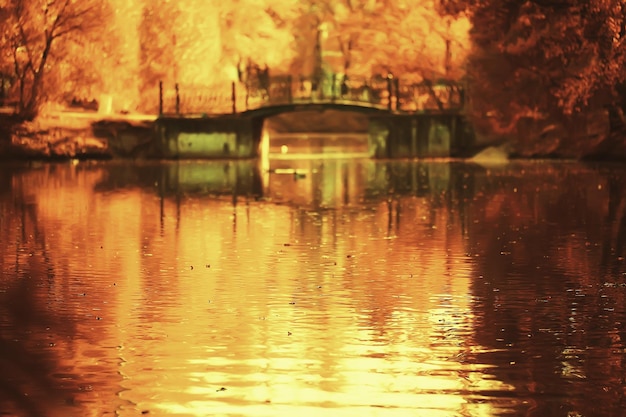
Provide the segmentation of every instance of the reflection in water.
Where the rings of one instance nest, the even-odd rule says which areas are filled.
[[[481,361],[512,363],[508,369],[496,368],[493,372],[496,378],[509,378],[517,391],[530,396],[532,408],[537,415],[560,415],[566,406],[570,415],[618,415],[624,411],[625,320],[626,270],[624,266],[625,248],[626,195],[624,185],[624,170],[584,169],[578,166],[558,166],[532,165],[510,170],[504,178],[487,183],[476,196],[470,218],[471,254],[477,257],[477,274],[472,291],[482,314],[476,324],[477,341],[495,350],[477,357]]]
[[[509,164],[493,170],[463,163],[376,162],[368,160],[316,159],[289,160],[271,159],[267,171],[252,162],[190,162],[129,165],[121,163],[83,163],[0,168],[0,366],[0,414],[21,416],[164,415],[318,416],[326,410],[334,415],[429,416],[618,416],[625,407],[626,270],[625,265],[626,202],[625,169],[564,164]]]

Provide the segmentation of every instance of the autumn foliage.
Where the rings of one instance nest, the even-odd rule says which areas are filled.
[[[159,81],[171,92],[176,83],[188,91],[204,91],[228,95],[230,82],[244,81],[251,68],[268,68],[272,75],[312,76],[346,75],[357,77],[392,74],[407,81],[448,79],[469,81],[472,111],[479,118],[493,120],[501,131],[509,130],[519,118],[549,115],[562,119],[597,108],[620,109],[624,104],[626,11],[620,0],[426,0],[418,2],[403,0],[235,0],[227,2],[210,2],[199,0],[0,0],[0,73],[2,84],[0,99],[17,104],[18,112],[28,119],[34,117],[45,102],[64,103],[92,100],[110,104],[108,111],[156,111]]]
[[[5,78],[9,78],[18,106],[18,112],[28,119],[35,116],[41,103],[52,92],[48,85],[57,66],[62,66],[66,57],[62,55],[73,42],[86,41],[88,32],[95,33],[92,28],[105,14],[100,2],[93,0],[76,1],[68,0],[3,0],[0,4],[0,18],[2,22],[2,31],[0,35],[0,50],[1,54],[0,69],[3,76],[3,88],[5,83]]]
[[[282,0],[278,1],[238,0],[226,2],[208,2],[201,0],[134,0],[0,0],[2,28],[0,72],[2,76],[4,99],[18,102],[20,113],[33,118],[43,102],[112,98],[113,111],[154,111],[159,80],[169,89],[176,83],[190,89],[217,88],[241,79],[246,68],[267,66],[272,74],[310,75],[317,71],[358,76],[392,73],[417,80],[424,78],[461,78],[464,72],[463,64],[469,48],[468,31],[470,25],[464,16],[439,15],[436,0],[418,2],[382,0]]]
[[[626,76],[624,69],[626,54],[626,7],[621,0],[563,0],[557,1],[535,0],[448,0],[445,4],[447,13],[455,15],[463,11],[469,15],[473,25],[471,36],[473,47],[468,64],[468,74],[471,81],[474,110],[480,117],[491,116],[503,127],[511,127],[520,116],[538,117],[544,115],[563,120],[597,109],[607,108],[617,110],[626,103],[620,93]]]

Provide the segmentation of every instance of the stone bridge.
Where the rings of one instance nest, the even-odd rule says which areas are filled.
[[[231,114],[292,105],[315,104],[335,107],[346,106],[384,110],[403,113],[428,112],[446,112],[461,111],[464,105],[464,89],[461,84],[447,80],[439,80],[435,82],[427,80],[417,83],[403,82],[389,73],[387,77],[377,76],[367,78],[342,75],[334,75],[320,78],[285,75],[266,77],[260,75],[242,82],[233,82],[211,86],[177,84],[168,88],[161,84],[159,90],[159,114],[167,116],[180,115],[214,115]]]
[[[403,83],[401,79],[392,75],[363,78],[340,75],[321,77],[296,77],[288,75],[271,76],[261,72],[243,82],[234,82],[212,87],[177,85],[168,89],[159,84],[159,116],[156,126],[158,156],[168,158],[246,158],[258,156],[264,119],[281,113],[313,110],[322,111],[331,109],[366,114],[369,121],[369,143],[370,155],[377,158],[432,157],[459,156],[470,142],[463,112],[465,99],[462,85],[449,81],[423,81],[419,83]]]

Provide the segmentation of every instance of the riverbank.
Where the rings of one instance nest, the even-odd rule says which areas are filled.
[[[132,157],[132,149],[124,149],[135,143],[126,136],[120,138],[120,134],[132,129],[142,141],[149,140],[156,115],[135,114],[131,115],[107,115],[86,111],[57,111],[51,112],[32,121],[20,121],[10,114],[0,114],[0,160],[21,160],[111,159],[118,157]]]
[[[156,115],[136,114],[105,115],[88,111],[55,111],[30,122],[21,122],[8,113],[0,114],[0,160],[48,160],[138,158],[143,156],[154,139],[153,132]],[[554,159],[626,162],[626,130],[607,134],[587,136],[583,139],[571,140],[556,132],[522,143],[518,140],[501,138],[496,142],[480,142],[466,154],[470,157],[491,146],[497,145],[499,156],[511,159]],[[294,118],[289,115],[282,115],[267,121],[266,128],[270,131],[282,132],[319,131],[321,125],[316,117]],[[331,118],[338,121],[332,126],[324,127],[332,132],[333,127],[343,130],[350,129],[365,133],[367,129],[367,121],[361,114],[347,121],[339,117]],[[314,126],[306,126],[307,121]]]

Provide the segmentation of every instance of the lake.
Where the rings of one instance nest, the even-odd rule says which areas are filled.
[[[255,161],[89,162],[6,164],[0,166],[0,416],[36,417],[133,416],[475,416],[623,416],[626,409],[626,166],[561,162],[512,162],[500,165],[482,165],[453,161],[377,161],[333,155],[294,158],[284,155],[261,164]]]

